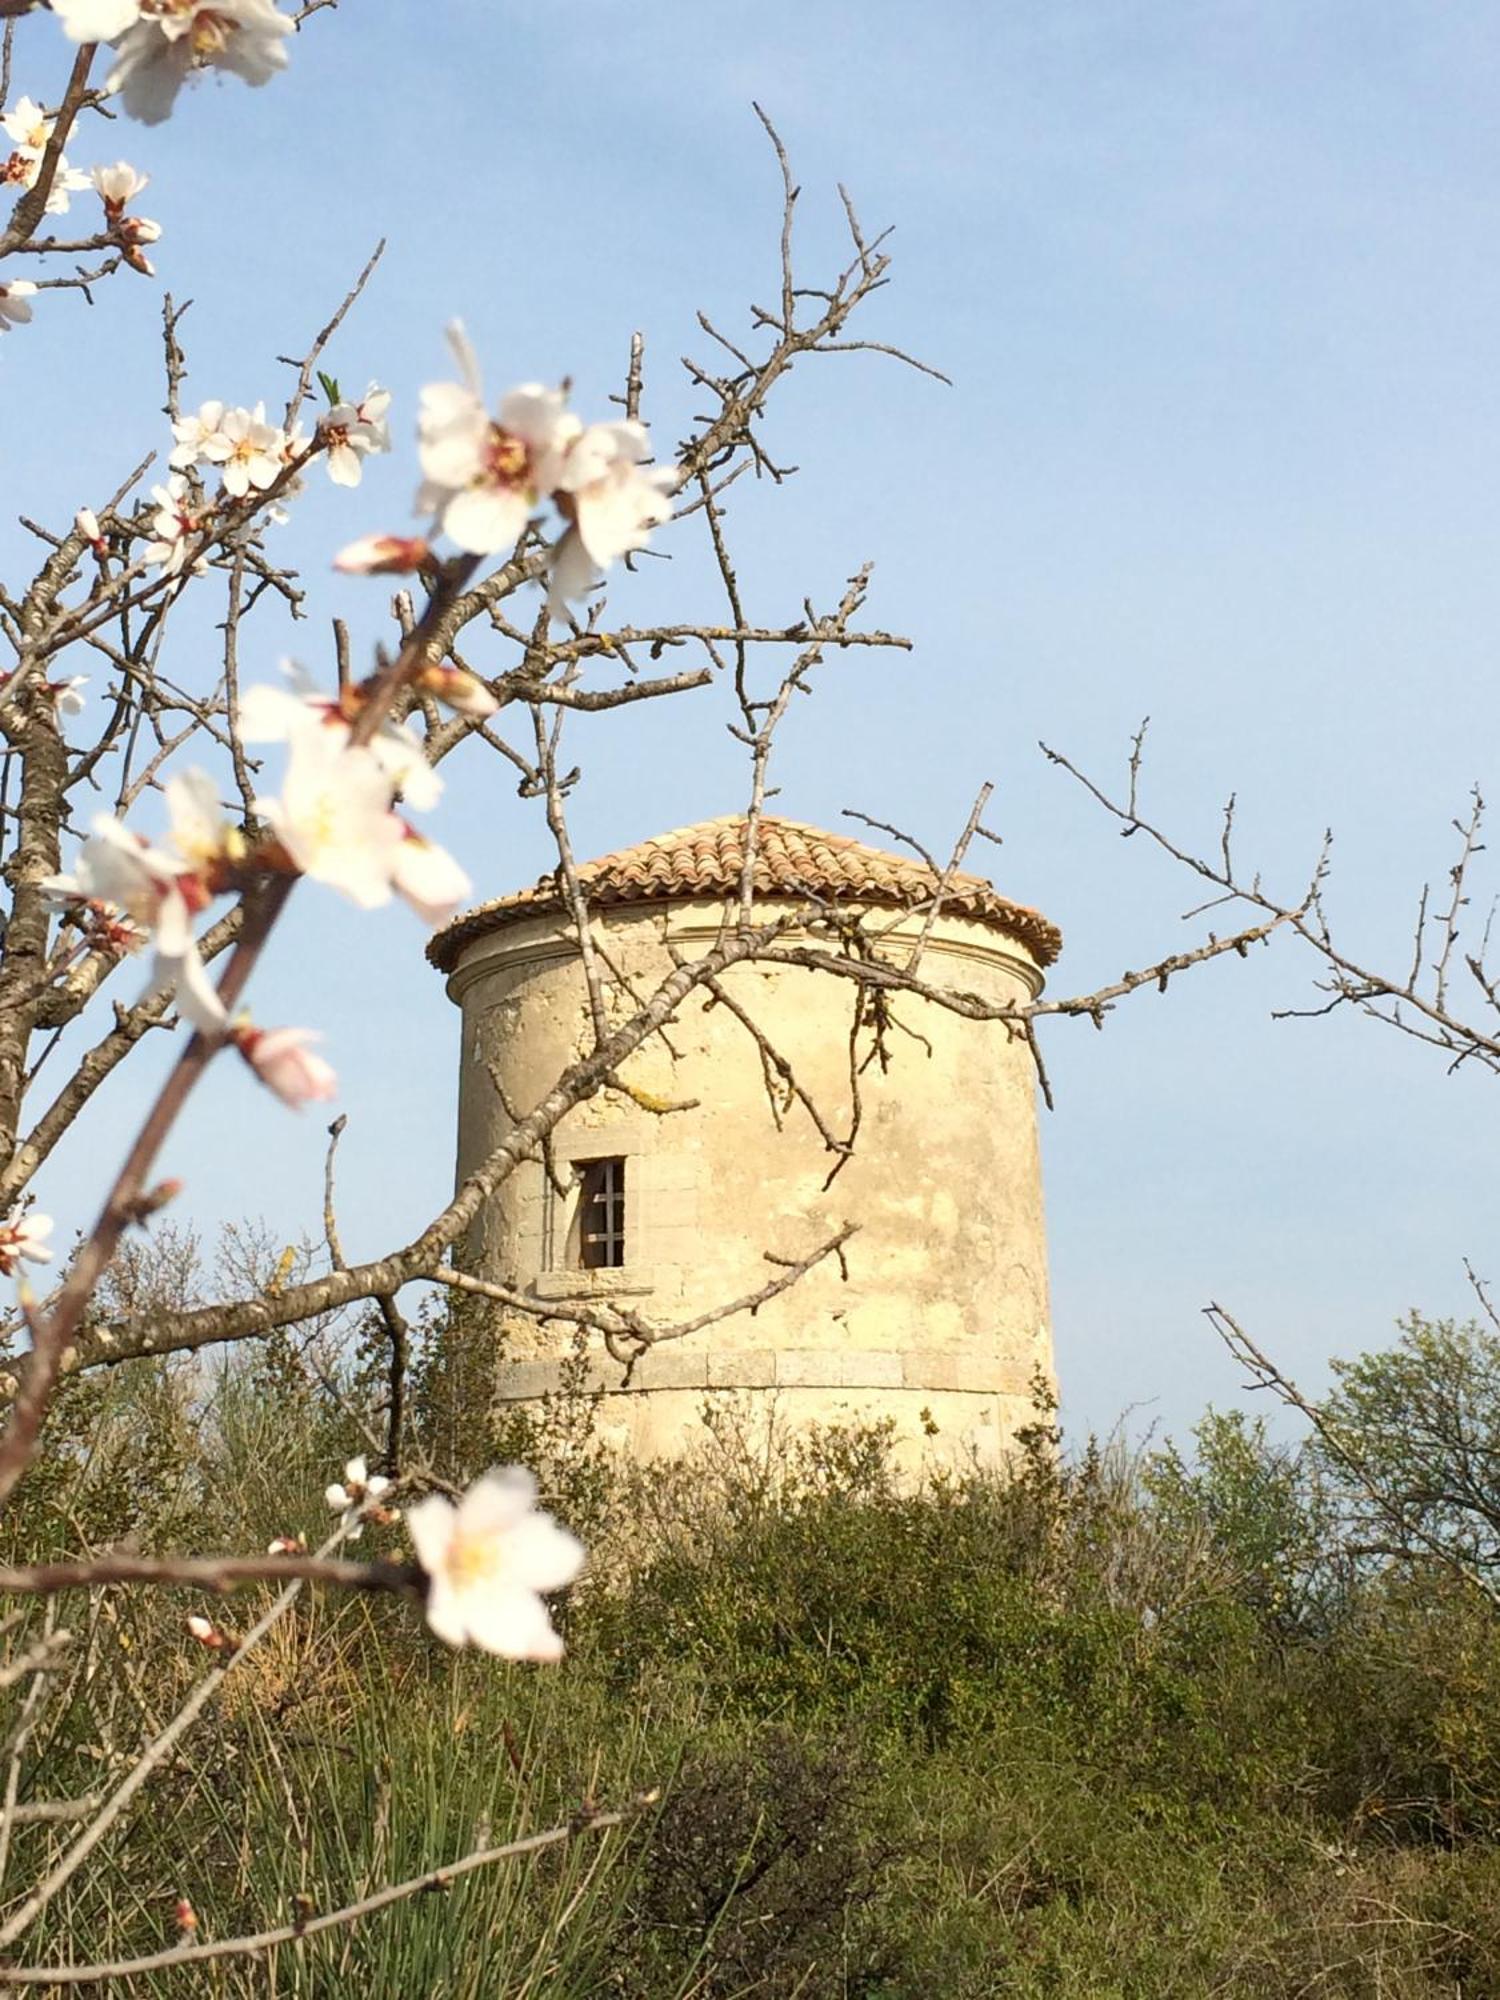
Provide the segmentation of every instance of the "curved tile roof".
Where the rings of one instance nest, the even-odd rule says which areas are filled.
[[[803,824],[763,814],[754,868],[755,890],[762,895],[917,908],[931,900],[936,881],[926,864]],[[722,900],[739,894],[746,818],[737,814],[670,831],[582,865],[577,874],[590,906],[603,908],[691,899]],[[1022,943],[1041,966],[1052,964],[1061,949],[1061,932],[1039,912],[1004,898],[981,876],[962,872],[952,876],[943,900],[943,913],[983,922]],[[452,971],[464,947],[474,939],[518,921],[565,909],[555,874],[547,874],[533,887],[486,903],[454,919],[430,939],[426,956],[441,971]]]

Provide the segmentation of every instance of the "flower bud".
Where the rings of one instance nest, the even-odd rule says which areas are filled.
[[[333,567],[341,572],[355,574],[394,574],[415,572],[431,559],[431,548],[423,537],[404,537],[378,533],[364,536],[344,547],[335,558]]]
[[[185,1620],[187,1632],[201,1645],[212,1652],[222,1651],[228,1643],[225,1634],[208,1619],[198,1614],[192,1614]]]
[[[474,719],[486,719],[498,711],[500,704],[489,688],[475,675],[448,662],[426,664],[414,677],[413,685],[421,691],[431,695],[458,713]]]

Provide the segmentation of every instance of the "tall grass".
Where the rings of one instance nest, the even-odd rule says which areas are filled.
[[[1044,1419],[1013,1477],[897,1485],[879,1428],[755,1450],[732,1426],[709,1427],[695,1462],[639,1475],[613,1468],[593,1449],[586,1406],[555,1409],[525,1437],[496,1432],[480,1399],[447,1397],[435,1374],[418,1381],[419,1446],[460,1474],[498,1453],[525,1451],[594,1550],[590,1573],[562,1611],[570,1656],[542,1671],[445,1651],[403,1607],[306,1595],[242,1669],[128,1817],[25,1940],[29,1963],[131,1956],[171,1941],[176,1899],[193,1901],[202,1938],[223,1937],[345,1904],[385,1884],[659,1785],[662,1801],[630,1825],[482,1874],[264,1959],[135,1980],[140,1993],[724,1999],[740,1995],[964,2000],[1314,1994],[1352,2000],[1481,2000],[1500,1991],[1500,1633],[1488,1608],[1439,1571],[1350,1560],[1315,1472],[1228,1419],[1205,1425],[1194,1453],[1054,1452]],[[218,1370],[136,1367],[69,1391],[54,1423],[44,1487],[6,1528],[13,1552],[120,1537],[210,1553],[321,1525],[321,1488],[361,1439],[344,1406],[275,1346]],[[103,1592],[65,1605],[79,1641],[21,1761],[22,1798],[80,1796],[116,1777],[202,1669],[179,1598]],[[15,1898],[62,1848],[67,1828],[18,1827],[3,1890]],[[257,1609],[250,1592],[214,1612],[243,1627]]]

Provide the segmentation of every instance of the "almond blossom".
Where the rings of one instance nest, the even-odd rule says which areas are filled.
[[[0,284],[0,331],[6,331],[13,325],[29,323],[33,316],[31,307],[28,302],[38,289],[34,282],[25,280],[13,280],[6,284]]]
[[[335,733],[337,742],[347,743],[360,702],[328,696],[313,686],[294,662],[285,662],[283,670],[292,684],[290,691],[259,683],[244,691],[237,710],[237,724],[242,741],[254,743],[290,741],[311,722]],[[435,805],[443,790],[442,780],[426,758],[419,738],[401,725],[386,719],[367,748],[386,774],[390,790],[399,791],[415,810],[424,811]]]
[[[563,1643],[552,1626],[540,1593],[560,1590],[576,1578],[585,1559],[583,1545],[536,1506],[537,1484],[528,1470],[514,1466],[491,1470],[468,1489],[457,1507],[440,1495],[428,1495],[405,1512],[417,1560],[430,1579],[425,1612],[430,1629],[454,1647],[470,1642],[505,1658],[555,1661],[563,1655]]]
[[[53,1253],[45,1241],[54,1227],[52,1218],[34,1211],[23,1213],[18,1209],[12,1211],[0,1227],[0,1274],[8,1277],[14,1274],[21,1260],[45,1264],[52,1260]]]
[[[550,556],[549,603],[554,616],[562,616],[566,601],[584,595],[613,560],[647,546],[650,529],[671,518],[671,496],[681,479],[676,467],[651,465],[648,428],[634,419],[591,425],[569,448],[558,480],[557,505],[571,525]]]
[[[201,1033],[216,1033],[224,1026],[226,1015],[199,957],[192,927],[194,916],[206,908],[218,891],[220,873],[244,860],[244,838],[224,820],[212,781],[196,770],[168,779],[164,788],[171,820],[170,847],[152,847],[110,814],[97,815],[72,874],[46,878],[42,885],[55,899],[112,905],[149,933],[156,951],[151,991],[172,991],[180,1015]]]
[[[171,424],[175,443],[168,460],[169,467],[178,470],[186,470],[208,459],[210,444],[218,455],[226,456],[230,447],[222,429],[227,407],[221,399],[211,399],[201,404],[196,414],[178,418]]]
[[[59,716],[76,716],[82,712],[85,702],[79,690],[88,684],[89,676],[74,676],[64,682],[53,682],[45,680],[30,682],[33,689],[40,688],[51,700]],[[13,670],[0,671],[0,694],[9,686],[14,678]]]
[[[40,176],[44,156],[55,124],[32,99],[23,96],[9,114],[0,119],[0,127],[14,143],[14,150],[0,165],[0,182],[26,189],[35,186]],[[90,175],[68,167],[66,156],[58,155],[45,209],[48,214],[66,213],[70,206],[69,195],[90,186]]]
[[[203,506],[196,497],[182,473],[173,471],[165,484],[152,488],[152,497],[159,507],[152,524],[156,538],[147,542],[143,550],[143,560],[162,565],[168,575],[180,575],[187,564],[189,545],[201,536],[211,509]],[[195,572],[205,567],[201,555],[193,564]]]
[[[297,870],[340,890],[361,907],[375,908],[390,900],[396,853],[404,838],[403,825],[389,809],[393,783],[370,749],[351,745],[334,730],[305,725],[290,735],[291,756],[280,796],[256,799],[256,811],[271,827]]]
[[[333,483],[348,487],[359,486],[362,476],[363,456],[390,450],[389,430],[385,420],[392,394],[372,383],[358,404],[339,402],[331,408],[318,425],[319,440],[326,446],[326,467]]]
[[[131,267],[148,276],[154,275],[154,267],[144,255],[143,246],[161,239],[161,226],[151,219],[125,213],[126,204],[149,184],[149,177],[139,173],[125,161],[112,166],[95,168],[91,176],[92,184],[103,201],[106,223],[114,240],[118,243]]]
[[[252,487],[261,492],[274,484],[284,468],[285,433],[265,421],[263,402],[251,410],[236,408],[225,411],[216,429],[203,438],[197,449],[201,458],[220,467],[224,490],[236,499],[244,498]]]
[[[96,513],[88,507],[80,507],[75,514],[74,527],[86,539],[92,552],[98,556],[103,556],[108,550]]]
[[[149,185],[150,176],[140,173],[127,162],[122,161],[110,166],[94,167],[91,177],[92,184],[103,200],[107,213],[115,215]]]
[[[54,0],[53,10],[58,16],[68,37],[75,42],[109,42],[122,34],[138,20],[143,10],[143,0]]]
[[[346,1463],[343,1482],[330,1484],[325,1491],[325,1501],[330,1508],[342,1514],[345,1539],[349,1541],[360,1539],[362,1532],[362,1518],[368,1514],[389,1519],[381,1505],[384,1495],[392,1489],[393,1481],[382,1475],[370,1475],[365,1457],[359,1454]]]
[[[117,60],[107,80],[107,89],[118,92],[128,115],[153,124],[169,116],[182,84],[208,67],[231,71],[253,86],[263,85],[288,62],[285,41],[296,25],[268,0],[214,0],[210,6],[198,0],[58,0],[65,31],[75,40],[114,40]]]
[[[393,859],[392,880],[395,889],[423,921],[434,927],[446,921],[471,894],[472,882],[447,851],[424,837],[404,821],[399,822],[404,838]]]
[[[330,1064],[308,1050],[307,1044],[321,1038],[311,1031],[297,1028],[258,1030],[246,1018],[233,1024],[230,1039],[260,1079],[286,1105],[296,1110],[308,1102],[325,1101],[337,1095],[337,1077]]]
[[[424,387],[420,396],[419,451],[424,480],[415,501],[417,513],[434,513],[441,527],[460,548],[474,554],[492,554],[513,547],[536,508],[555,487],[565,449],[582,431],[578,420],[567,412],[563,392],[528,383],[504,396],[493,420],[485,405],[477,362],[461,324],[455,321],[447,332],[463,380]]]

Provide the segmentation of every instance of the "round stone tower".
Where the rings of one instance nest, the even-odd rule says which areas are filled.
[[[878,1047],[868,1018],[851,1040],[858,986],[805,965],[733,965],[622,1065],[619,1083],[570,1111],[553,1132],[547,1158],[526,1161],[475,1226],[472,1269],[541,1310],[500,1310],[505,1336],[499,1396],[524,1402],[557,1388],[575,1328],[545,1311],[607,1304],[669,1329],[754,1293],[849,1222],[858,1226],[844,1249],[765,1304],[653,1345],[628,1373],[592,1338],[585,1359],[605,1435],[641,1458],[676,1452],[700,1436],[704,1403],[732,1399],[793,1426],[892,1418],[906,1458],[993,1462],[1032,1413],[1031,1382],[1053,1369],[1033,1069],[1024,1039],[911,995],[892,995]],[[904,966],[927,925],[919,972],[927,984],[1001,1002],[1034,997],[1061,941],[1053,925],[969,873],[952,877],[933,915],[936,880],[926,866],[805,825],[762,817],[754,871],[755,922],[787,920],[780,944],[806,946],[809,915],[848,917],[878,956]],[[531,1111],[559,1073],[593,1048],[593,1024],[571,915],[552,876],[452,921],[428,947],[464,1017],[457,1170],[461,1180]],[[675,966],[710,951],[739,899],[746,822],[737,815],[668,833],[580,868],[611,1025],[633,1014]],[[853,1154],[839,1170],[799,1092],[837,1140],[856,1127]]]

